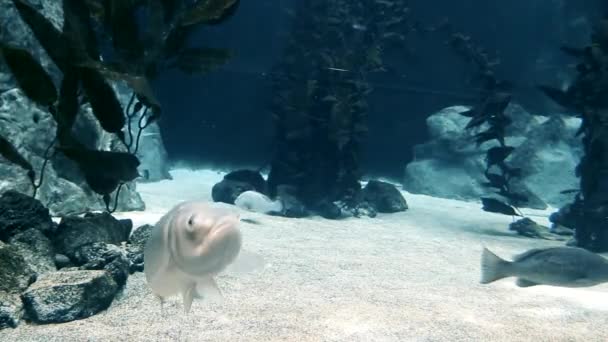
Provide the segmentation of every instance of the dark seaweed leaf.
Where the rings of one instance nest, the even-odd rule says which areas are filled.
[[[114,49],[130,64],[136,65],[143,62],[144,54],[144,47],[140,39],[140,34],[135,13],[140,1],[134,0],[109,0],[110,14],[109,20],[110,30],[112,33],[112,40]]]
[[[28,171],[33,172],[33,168],[31,164],[24,158],[12,144],[12,143],[2,136],[0,136],[0,153],[4,158]]]
[[[573,100],[569,94],[559,89],[553,87],[540,85],[538,87],[544,94],[550,98],[559,105],[565,108],[570,109],[575,109],[575,105]]]
[[[84,67],[79,69],[80,77],[82,86],[85,91],[95,116],[104,130],[111,133],[115,133],[122,137],[122,129],[126,123],[122,107],[116,96],[116,94],[111,86],[106,81],[99,71],[89,68]]]
[[[63,147],[58,148],[65,156],[77,163],[79,167],[92,190],[99,194],[108,194],[115,190],[120,183],[132,181],[139,176],[137,169],[140,163],[137,157],[129,153],[123,152],[100,151],[81,148]]]
[[[498,132],[497,130],[491,128],[487,130],[479,133],[474,136],[477,146],[478,146],[485,142],[493,139],[497,139],[501,144],[502,145],[504,145],[504,139],[503,135]]]
[[[491,198],[482,197],[481,200],[483,205],[482,210],[487,212],[498,213],[511,216],[520,216],[513,207],[497,199]]]
[[[468,122],[466,127],[464,128],[467,129],[468,129],[482,125],[487,120],[487,116],[486,116],[482,114],[471,118],[472,119]]]
[[[513,152],[515,148],[510,146],[500,146],[494,147],[489,149],[486,153],[486,159],[487,167],[497,164],[501,163]]]
[[[64,132],[70,132],[72,127],[76,119],[79,108],[78,94],[79,82],[78,71],[74,68],[68,68],[64,74],[61,85],[58,106],[56,115],[54,115],[56,121],[58,125],[58,130]],[[61,134],[59,134],[60,140],[61,143]]]
[[[483,184],[486,186],[494,187],[495,188],[500,189],[504,188],[507,183],[507,179],[502,175],[494,173],[486,172],[485,175],[489,182]]]
[[[498,193],[512,202],[523,203],[527,202],[529,199],[526,195],[518,193],[510,192],[507,191],[503,189]]]
[[[585,56],[585,49],[583,48],[576,48],[565,46],[560,47],[560,49],[561,51],[569,56],[577,58],[581,58]]]
[[[58,68],[63,71],[69,63],[69,55],[68,44],[61,32],[49,21],[45,17],[22,0],[12,0],[21,17],[28,25],[36,38]]]
[[[219,24],[233,15],[240,4],[240,0],[207,0],[197,2],[197,4],[184,15],[180,22],[181,26],[186,26],[200,24],[208,24],[212,25]]]
[[[47,107],[55,103],[57,99],[57,91],[51,78],[41,65],[40,65],[28,51],[21,49],[10,47],[6,45],[0,45],[0,50],[7,65],[15,78],[18,85],[28,98],[40,105]]]
[[[178,55],[174,65],[182,71],[189,74],[198,73],[207,73],[225,64],[231,58],[231,52],[225,49],[203,48],[190,48],[184,50]]]
[[[164,37],[165,18],[163,0],[147,0],[147,7],[148,11],[147,22],[147,29],[145,32],[145,47],[146,45],[145,64],[147,65],[155,63],[162,53],[165,35]]]
[[[93,70],[108,78],[109,79],[117,81],[124,81],[129,85],[136,94],[139,100],[145,105],[153,109],[156,114],[160,114],[160,103],[157,99],[149,83],[148,79],[144,76],[132,75],[115,68],[112,66],[98,62],[89,61],[89,62],[81,65],[81,67]]]
[[[473,108],[467,111],[459,112],[460,115],[468,117],[472,117],[470,118],[477,116],[477,112],[475,108]]]
[[[90,24],[90,20],[91,14],[88,6],[81,0],[63,0],[63,8],[65,21],[63,29],[64,35],[69,42],[72,52],[72,63],[75,62],[73,58],[77,55],[78,60],[82,60],[87,57],[96,60],[98,59],[99,53],[96,36]]]

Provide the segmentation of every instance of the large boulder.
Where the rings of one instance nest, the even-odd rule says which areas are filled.
[[[60,323],[89,317],[109,307],[119,289],[119,287],[108,272],[104,270],[73,270],[48,273],[42,276],[22,294],[22,298],[27,319],[36,323]]]
[[[561,191],[578,187],[578,180],[575,176],[574,170],[582,154],[582,147],[575,134],[580,124],[580,119],[556,115],[551,117],[535,116],[528,113],[519,105],[510,104],[505,112],[514,122],[507,127],[506,144],[516,148],[510,157],[506,160],[509,165],[522,168],[522,179],[516,185],[519,192],[527,193],[531,199],[527,207],[542,209],[546,207],[545,203],[557,207],[563,206],[572,200],[572,194],[562,194]],[[493,189],[482,185],[487,181],[482,173],[485,168],[485,151],[499,144],[493,140],[476,147],[473,136],[478,132],[485,129],[485,125],[477,129],[464,130],[469,118],[458,114],[470,108],[461,106],[454,106],[442,110],[426,119],[430,137],[428,142],[414,147],[414,160],[406,166],[403,187],[406,191],[439,197],[466,200],[477,200],[483,196],[495,195]]]

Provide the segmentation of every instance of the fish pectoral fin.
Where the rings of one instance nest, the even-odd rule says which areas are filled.
[[[235,259],[231,264],[226,267],[226,272],[238,274],[243,274],[253,272],[258,270],[262,270],[266,265],[264,258],[260,255],[256,253],[241,249],[239,253]]]
[[[163,316],[164,310],[164,305],[165,301],[164,297],[155,294],[155,297],[159,300],[160,304],[160,310],[161,316]]]
[[[212,277],[208,277],[201,280],[196,283],[195,290],[197,298],[204,298],[205,300],[209,300],[216,303],[222,303],[224,299],[222,294],[216,282]]]
[[[516,282],[516,285],[520,287],[529,287],[539,285],[539,284],[522,278],[518,278]]]
[[[195,288],[196,284],[193,283],[185,289],[183,293],[182,293],[184,309],[184,312],[187,313],[190,311],[194,296],[195,292]]]

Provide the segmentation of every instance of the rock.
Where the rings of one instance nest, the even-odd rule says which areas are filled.
[[[537,238],[549,240],[559,240],[559,238],[550,234],[549,228],[538,224],[534,221],[529,218],[523,218],[514,222],[509,225],[509,230],[515,231],[520,235],[533,238]]]
[[[484,125],[478,129],[464,130],[469,118],[457,114],[469,108],[455,105],[442,110],[426,119],[430,137],[428,142],[414,147],[415,159],[406,166],[403,188],[409,192],[469,201],[494,195],[494,190],[483,185],[487,181],[483,174],[485,167],[485,153],[488,149],[498,145],[495,141],[485,142],[479,148],[475,145],[473,135],[487,127]],[[545,209],[547,203],[559,207],[570,201],[572,196],[560,194],[562,190],[578,187],[578,180],[574,174],[574,170],[582,154],[582,148],[575,135],[581,119],[556,116],[550,118],[530,115],[517,105],[511,103],[505,113],[514,121],[506,130],[506,143],[516,148],[507,161],[510,166],[522,168],[521,188],[536,196],[527,206],[537,209]]]
[[[153,225],[146,224],[135,229],[129,238],[128,242],[132,246],[140,248],[143,250],[147,241],[151,234],[154,227]]]
[[[9,243],[17,249],[27,263],[35,273],[39,275],[48,272],[56,271],[57,269],[55,265],[54,258],[55,253],[52,243],[48,237],[46,236],[38,229],[30,228],[28,230],[18,233],[9,239]]]
[[[213,186],[212,191],[212,197],[215,202],[222,202],[230,204],[234,204],[237,197],[242,193],[246,191],[255,191],[264,194],[266,193],[266,182],[259,172],[250,170],[237,170],[224,175],[223,180]]]
[[[3,193],[0,197],[0,240],[5,241],[10,237],[20,232],[31,229],[35,229],[47,235],[54,229],[55,225],[52,220],[48,209],[43,206],[39,201],[27,195],[14,191],[10,190]]]
[[[392,184],[376,180],[370,180],[363,189],[362,192],[363,199],[369,203],[377,212],[384,213],[393,213],[407,210],[408,206],[406,201],[399,190]]]
[[[130,226],[114,218],[111,214],[106,212],[102,213],[88,213],[84,217],[70,216],[62,218],[53,241],[58,253],[64,254],[73,259],[76,253],[80,247],[98,242],[119,245],[123,242],[127,241],[131,230]]]
[[[366,201],[359,199],[354,203],[356,204],[347,203],[343,201],[338,201],[337,206],[341,209],[342,217],[368,217],[373,218],[377,216],[377,212],[375,208]]]
[[[45,151],[53,140],[56,124],[49,112],[33,103],[22,93],[4,62],[0,60],[0,123],[0,134],[8,139],[34,168],[39,179]],[[78,214],[93,210],[102,210],[105,206],[100,196],[94,193],[86,183],[73,162],[67,162],[60,152],[48,162],[44,175],[44,180],[38,192],[37,196],[53,215],[59,216],[71,214]],[[62,75],[45,53],[27,25],[22,20],[10,0],[0,0],[0,41],[31,51],[58,85]],[[115,135],[104,132],[92,113],[88,104],[81,107],[72,134],[86,146],[93,149],[119,151],[125,150]],[[0,194],[10,189],[27,194],[33,194],[32,185],[22,169],[0,157]],[[143,210],[145,206],[140,196],[135,190],[135,185],[132,181],[121,189],[117,209],[123,211],[134,210]],[[37,0],[30,3],[60,29],[63,23],[62,1],[48,0]]]
[[[154,227],[153,225],[145,225],[138,228],[132,233],[127,246],[127,258],[130,263],[129,273],[142,272],[144,268],[143,257],[144,248],[147,241]]]
[[[73,264],[69,257],[63,254],[56,254],[54,257],[54,261],[57,269],[60,269],[73,266]]]
[[[574,230],[570,228],[557,224],[553,224],[550,228],[550,232],[557,235],[568,236],[573,236],[574,234]]]
[[[322,201],[322,202],[317,204],[314,208],[314,212],[318,215],[324,218],[329,219],[337,219],[343,217],[342,209],[335,203],[326,201]]]
[[[122,286],[125,284],[129,274],[130,265],[129,261],[119,246],[98,242],[83,246],[76,251],[74,258],[75,262],[80,265],[79,269],[90,270],[106,270],[112,277],[118,286]]]
[[[0,292],[13,293],[19,293],[27,288],[36,278],[36,274],[27,263],[16,247],[0,242]]]
[[[81,270],[77,271],[60,271],[44,274],[23,293],[22,298],[27,319],[36,323],[60,323],[89,317],[109,307],[117,292],[119,287],[107,271],[100,270]]]
[[[286,217],[297,218],[305,217],[309,215],[309,213],[306,207],[293,193],[295,190],[292,186],[286,185],[278,185],[276,190],[277,194],[277,198],[281,201],[282,206],[282,210],[281,215]]]
[[[246,191],[255,190],[254,186],[250,184],[245,182],[228,180],[224,179],[212,187],[212,198],[214,202],[221,202],[231,204],[233,204],[240,194]]]
[[[0,330],[7,328],[16,328],[20,322],[23,315],[23,305],[20,296],[17,294],[0,291]]]
[[[575,210],[572,209],[575,207],[573,204],[567,204],[561,208],[556,212],[552,213],[549,217],[549,221],[554,225],[560,225],[572,229],[574,229],[576,226],[578,215]]]
[[[226,180],[247,183],[253,186],[253,190],[266,195],[266,181],[260,173],[256,171],[244,169],[240,170],[233,171],[225,175],[224,178]]]

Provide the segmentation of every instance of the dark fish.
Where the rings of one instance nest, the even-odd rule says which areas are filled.
[[[500,146],[494,147],[489,149],[486,154],[486,159],[487,167],[501,163],[513,152],[515,148],[510,146]]]
[[[200,24],[206,24],[213,25],[221,23],[232,16],[236,11],[240,3],[240,0],[209,0],[198,2],[192,9],[188,10],[180,22],[181,26],[186,26]]]
[[[115,133],[122,137],[122,129],[126,122],[123,110],[114,90],[106,81],[102,75],[96,70],[89,68],[79,68],[81,84],[86,93],[88,99],[95,116],[104,130],[110,133]]]
[[[481,200],[483,205],[482,210],[487,212],[498,213],[511,216],[520,216],[513,207],[498,200],[493,198],[482,197]]]
[[[518,278],[516,284],[520,287],[528,287],[538,285],[546,285],[566,287],[589,287],[608,282],[608,260],[596,254],[581,248],[567,247],[551,247],[545,248],[533,249],[514,257],[512,262],[504,260],[496,255],[486,248],[484,248],[481,259],[481,278],[480,283],[487,284],[503,278],[514,276]]]
[[[57,91],[52,79],[44,69],[34,58],[28,51],[0,44],[0,51],[6,63],[20,88],[28,98],[40,105],[46,107],[53,105],[57,99]]]
[[[477,113],[476,113],[467,124],[465,128],[466,129],[468,129],[476,127],[481,125],[487,121],[488,117],[482,113],[481,114]]]
[[[138,75],[133,75],[123,70],[119,69],[119,67],[95,61],[86,61],[88,62],[78,65],[84,68],[91,69],[98,72],[106,78],[116,81],[123,81],[127,83],[136,94],[138,98],[138,100],[148,107],[152,108],[154,112],[160,114],[161,106],[160,108],[160,103],[156,97],[147,77]]]

